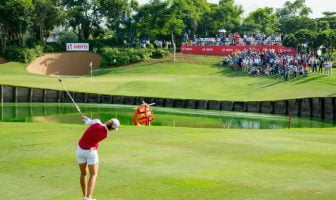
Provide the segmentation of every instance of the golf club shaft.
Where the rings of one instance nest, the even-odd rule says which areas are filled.
[[[81,112],[80,108],[79,107],[74,100],[71,95],[66,88],[60,79],[59,80],[62,86],[66,92],[67,94],[70,98],[73,103],[80,114],[83,115]]]

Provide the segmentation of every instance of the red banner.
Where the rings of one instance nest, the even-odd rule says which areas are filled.
[[[296,49],[289,48],[279,45],[256,45],[236,46],[192,46],[182,45],[180,51],[183,53],[195,54],[214,55],[230,55],[234,53],[234,52],[248,50],[263,50],[261,51],[273,50],[277,53],[288,52],[292,55],[296,54]]]

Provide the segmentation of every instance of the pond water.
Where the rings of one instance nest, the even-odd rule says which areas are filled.
[[[151,106],[154,113],[155,121],[151,124],[154,126],[168,126],[183,127],[206,128],[233,128],[256,129],[267,129],[288,128],[288,124],[289,120],[287,116],[281,115],[276,115],[253,113],[237,112],[217,111],[186,109],[165,108]],[[0,110],[0,121],[11,122],[45,122],[68,123],[80,123],[80,116],[72,104],[58,103],[4,103]],[[103,122],[113,117],[119,118],[122,125],[132,125],[132,116],[136,106],[101,104],[79,104],[82,113],[90,117],[101,119]],[[290,126],[294,128],[304,128],[332,127],[336,124],[306,118],[291,117],[290,122]]]

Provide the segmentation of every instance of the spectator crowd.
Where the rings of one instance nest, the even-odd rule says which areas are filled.
[[[319,56],[312,54],[302,54],[298,53],[293,55],[287,52],[276,53],[271,50],[258,51],[254,50],[245,50],[247,51],[237,52],[232,55],[227,56],[221,61],[220,66],[229,67],[234,69],[241,70],[251,75],[257,76],[264,75],[275,75],[279,77],[284,77],[285,80],[289,80],[291,77],[306,76],[311,72],[323,73],[327,75],[332,75],[332,69],[333,63],[330,57]]]
[[[276,35],[275,34],[271,35],[266,35],[261,33],[249,34],[245,34],[241,36],[240,34],[236,33],[225,35],[227,34],[220,34],[215,36],[217,37],[210,37],[204,38],[198,37],[194,35],[193,39],[189,38],[188,34],[184,32],[183,38],[184,44],[187,45],[198,45],[205,46],[210,45],[219,46],[240,45],[281,45],[284,37],[284,34]]]

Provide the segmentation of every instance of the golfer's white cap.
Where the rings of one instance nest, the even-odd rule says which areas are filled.
[[[116,130],[118,130],[118,129],[120,125],[120,123],[118,119],[114,118],[112,118],[111,121],[113,121],[112,128]]]

